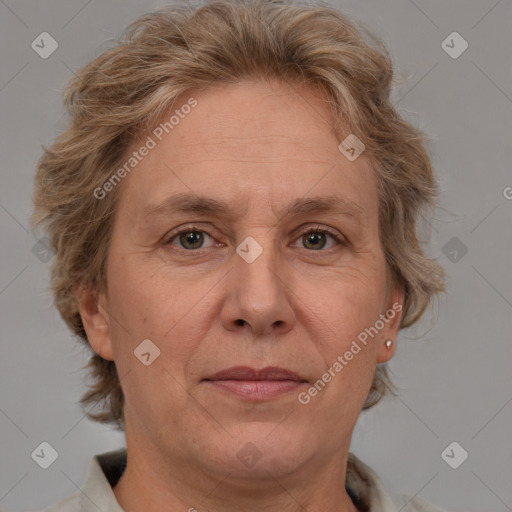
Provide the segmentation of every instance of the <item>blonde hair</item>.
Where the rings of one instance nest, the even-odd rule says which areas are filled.
[[[400,117],[390,101],[393,70],[391,59],[382,42],[362,26],[358,26],[336,10],[327,6],[293,1],[275,1],[215,0],[196,7],[169,6],[141,17],[128,27],[122,40],[86,65],[73,76],[64,94],[64,104],[71,117],[69,125],[44,152],[38,163],[35,181],[33,227],[44,226],[55,254],[51,270],[51,282],[55,305],[72,332],[90,348],[79,311],[75,288],[76,283],[91,285],[97,291],[106,291],[105,266],[119,186],[99,201],[94,192],[108,180],[119,166],[129,145],[165,113],[179,95],[190,89],[205,87],[212,82],[236,83],[244,79],[277,79],[288,82],[299,81],[318,87],[327,94],[333,115],[333,128],[341,143],[344,134],[353,133],[366,144],[365,153],[371,160],[378,180],[380,237],[392,282],[404,288],[404,300],[400,328],[416,323],[435,295],[444,290],[444,270],[434,261],[426,257],[418,241],[415,224],[422,210],[436,206],[437,185],[424,143],[425,135]],[[124,428],[123,408],[124,397],[114,362],[103,359],[91,350],[88,366],[94,382],[81,400],[82,407],[101,404],[99,413],[86,412],[91,419]],[[378,365],[364,409],[378,402],[391,385],[385,365]]]

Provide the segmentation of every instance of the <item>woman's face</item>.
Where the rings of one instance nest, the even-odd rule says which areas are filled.
[[[172,109],[179,111],[168,128],[146,133],[127,155],[139,159],[122,181],[107,264],[108,295],[101,295],[98,310],[81,306],[91,346],[105,358],[115,360],[125,396],[125,411],[128,447],[190,468],[242,478],[287,475],[305,468],[324,467],[349,449],[351,434],[369,390],[377,363],[387,361],[394,351],[383,346],[386,338],[396,339],[400,317],[395,304],[402,298],[397,289],[387,292],[385,261],[378,234],[378,204],[376,179],[364,153],[351,162],[340,150],[332,130],[329,104],[314,90],[295,84],[243,82],[236,85],[217,85],[182,96]],[[276,366],[294,374],[249,372]],[[168,122],[173,111],[161,119]]]

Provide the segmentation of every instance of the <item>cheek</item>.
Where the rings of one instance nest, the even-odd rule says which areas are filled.
[[[341,350],[367,328],[374,325],[378,319],[384,305],[385,287],[385,275],[375,267],[366,266],[364,271],[355,268],[342,270],[334,274],[320,286],[312,287],[299,292],[308,307],[318,319],[316,322],[326,334],[318,338],[319,341],[326,340],[326,347],[335,350]]]
[[[330,410],[329,415],[333,425],[338,425],[350,418],[357,418],[357,411],[360,411],[368,395],[377,363],[376,353],[377,349],[376,341],[377,337],[368,335],[366,330],[379,319],[380,309],[380,296],[378,291],[362,286],[337,286],[321,296],[309,296],[309,304],[313,311],[317,313],[315,323],[317,327],[316,332],[310,329],[311,341],[317,354],[319,373],[303,400],[311,399],[310,405],[318,410]]]
[[[179,310],[184,296],[187,301],[187,289],[182,289],[165,274],[145,265],[141,259],[131,255],[121,259],[118,265],[113,266],[109,274],[109,294],[111,310],[114,315],[119,315],[119,320],[123,320],[127,327],[125,334],[135,337],[157,335],[161,330],[170,329],[183,312]]]
[[[304,310],[309,310],[309,318],[316,328],[310,327],[311,341],[318,356],[318,367],[322,369],[317,378],[323,381],[317,384],[319,399],[314,406],[332,408],[332,417],[342,421],[353,414],[363,406],[372,382],[377,362],[377,343],[378,335],[368,330],[379,320],[385,291],[385,276],[370,267],[365,267],[368,271],[363,273],[353,269],[329,280],[327,286],[315,288],[315,292],[302,296],[307,297],[307,306]]]
[[[109,305],[112,318],[111,325],[112,338],[117,349],[118,362],[127,368],[134,366],[138,369],[139,362],[134,357],[134,351],[144,340],[149,339],[160,351],[159,360],[180,380],[187,362],[196,349],[207,329],[207,317],[205,309],[208,304],[206,293],[214,284],[205,281],[177,275],[158,264],[144,265],[140,256],[122,258],[119,264],[109,272]]]
[[[177,427],[181,416],[190,406],[185,392],[187,367],[204,333],[193,320],[198,320],[196,308],[201,306],[198,302],[202,296],[199,287],[194,281],[173,280],[162,270],[143,265],[134,257],[129,265],[126,259],[109,273],[109,293],[112,318],[111,324],[112,336],[116,348],[115,357],[125,396],[127,407],[133,415],[141,419],[140,423],[163,421],[171,427]]]

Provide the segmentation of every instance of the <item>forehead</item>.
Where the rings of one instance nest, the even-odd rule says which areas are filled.
[[[324,162],[328,158],[320,144],[329,133],[329,139],[335,141],[332,119],[327,98],[317,90],[301,84],[278,82],[261,82],[245,81],[237,84],[213,84],[204,90],[187,93],[180,96],[175,103],[179,109],[193,94],[198,104],[188,118],[183,119],[172,133],[183,148],[199,148],[199,155],[215,154],[220,157],[223,149],[229,152],[225,156],[253,162],[273,162],[292,151],[300,159],[323,158]],[[338,156],[336,152],[329,156]]]
[[[173,194],[189,194],[236,203],[242,210],[252,204],[279,209],[289,206],[292,201],[310,196],[338,197],[366,216],[376,212],[376,186],[374,173],[364,154],[350,162],[338,149],[339,142],[335,136],[329,103],[319,91],[300,84],[244,82],[237,84],[217,84],[206,89],[189,91],[178,98],[170,111],[165,113],[150,132],[143,134],[129,151],[137,150],[149,134],[156,144],[125,180],[122,197],[134,207],[141,206],[141,216]],[[191,103],[191,99],[196,103],[192,109],[181,107]],[[161,141],[156,137],[154,133],[161,134]]]

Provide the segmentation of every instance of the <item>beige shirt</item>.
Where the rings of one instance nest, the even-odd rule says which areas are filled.
[[[95,455],[92,460],[84,483],[80,490],[55,504],[44,512],[99,512],[124,512],[116,499],[112,489],[119,479],[126,466],[126,448],[101,454]],[[356,457],[351,452],[348,459],[346,482],[345,486],[349,495],[358,509],[362,512],[446,512],[417,497],[411,498],[404,496],[391,497],[384,489],[382,484],[375,472]]]

